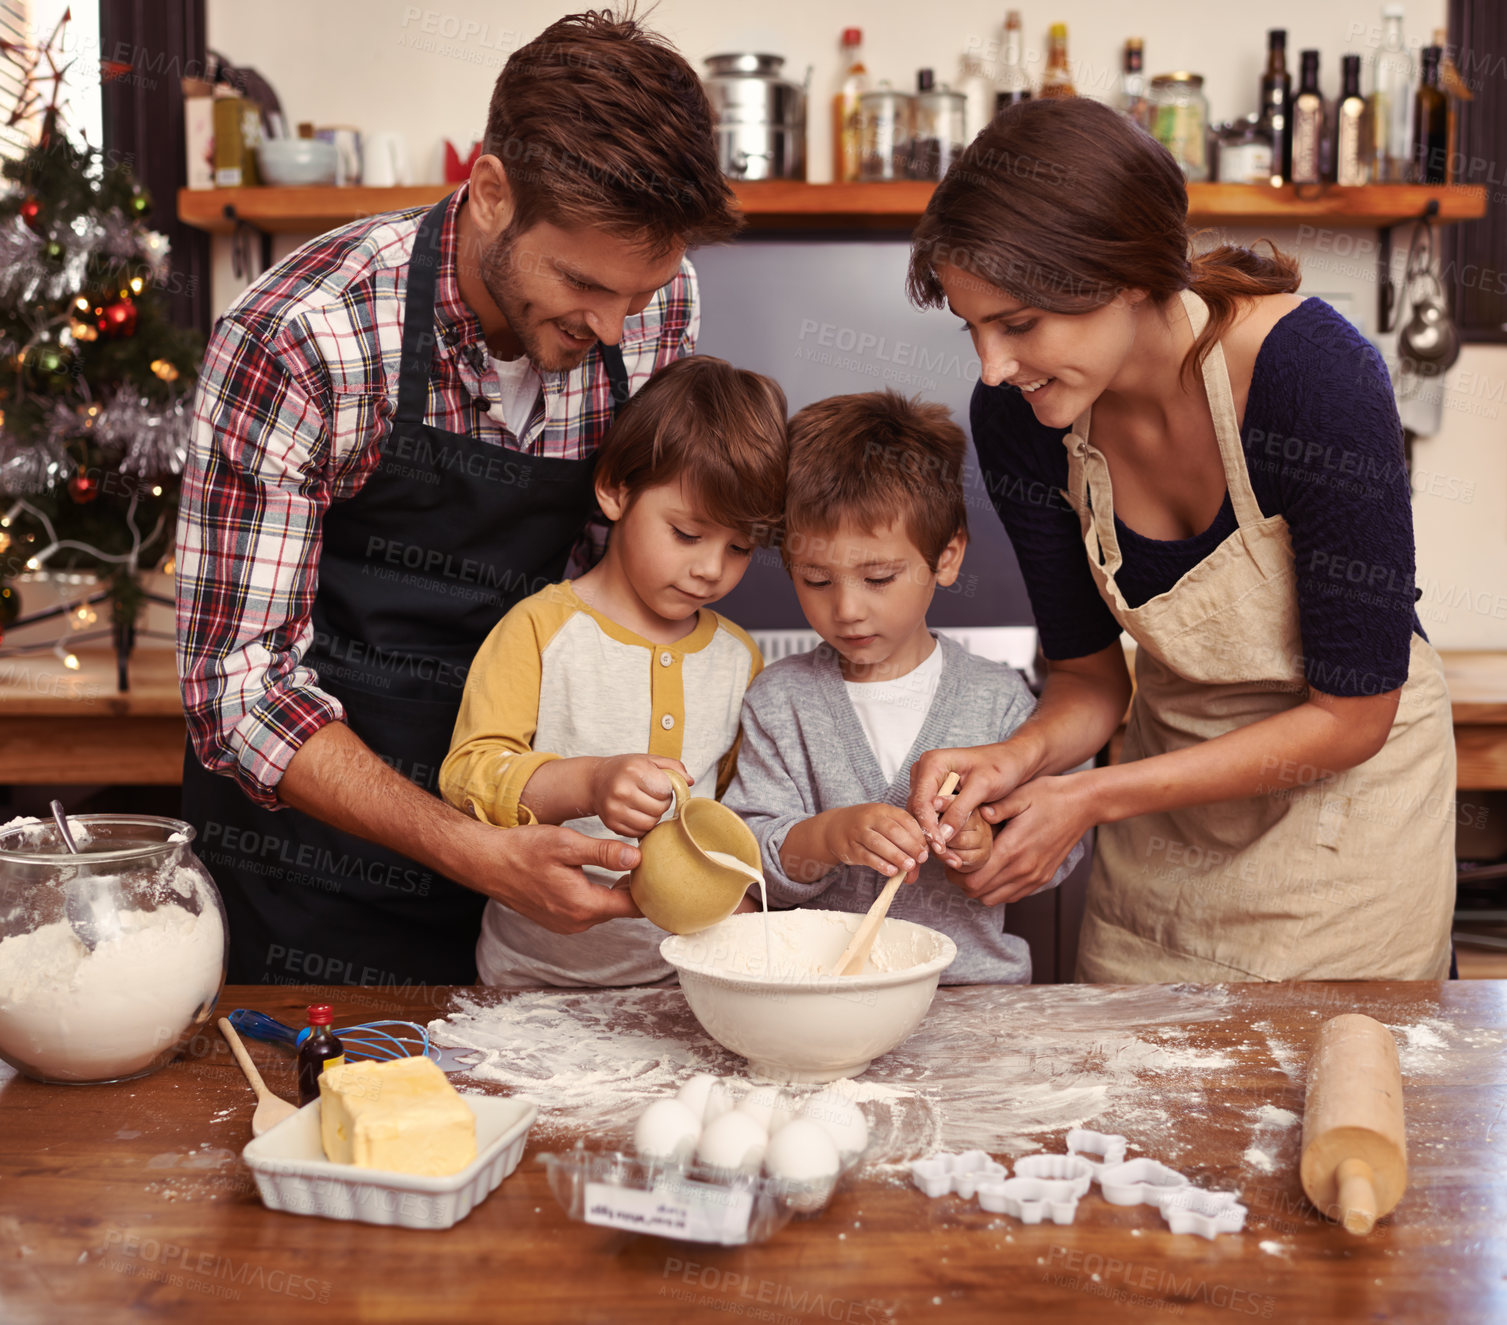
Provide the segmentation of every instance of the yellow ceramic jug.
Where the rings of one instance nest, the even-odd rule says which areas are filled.
[[[677,934],[693,933],[716,924],[730,916],[761,871],[760,850],[755,836],[737,814],[713,799],[691,796],[682,776],[666,769],[675,795],[675,816],[654,826],[640,841],[641,862],[629,877],[630,894],[643,914],[661,928]],[[744,869],[716,860],[710,853],[718,853],[744,863]]]

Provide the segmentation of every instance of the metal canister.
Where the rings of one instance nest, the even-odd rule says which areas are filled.
[[[1180,71],[1156,76],[1151,82],[1151,129],[1153,136],[1169,150],[1189,181],[1208,180],[1208,159],[1207,142],[1209,118],[1208,102],[1203,92],[1203,76],[1195,73]]]
[[[806,89],[779,77],[785,58],[760,52],[715,55],[704,60],[709,70],[703,81],[712,109],[720,163],[724,173],[734,179],[805,179]]]
[[[881,81],[877,88],[861,95],[860,112],[862,123],[862,155],[859,178],[866,181],[882,181],[908,178],[914,99],[911,95],[894,90],[887,82]]]

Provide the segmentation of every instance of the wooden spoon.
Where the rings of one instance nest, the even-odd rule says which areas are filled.
[[[258,1099],[258,1104],[251,1121],[253,1135],[258,1136],[298,1111],[296,1107],[270,1091],[245,1049],[237,1032],[227,1019],[221,1017],[217,1023]]]
[[[906,871],[901,871],[888,879],[885,886],[869,909],[844,951],[828,972],[832,975],[852,975],[861,972],[889,908],[905,877]],[[948,797],[954,793],[960,780],[956,772],[950,772],[937,794]]]

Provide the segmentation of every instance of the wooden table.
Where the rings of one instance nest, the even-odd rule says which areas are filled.
[[[237,1154],[248,1139],[252,1097],[218,1035],[204,1035],[187,1057],[135,1083],[75,1088],[39,1085],[0,1068],[0,1310],[6,1322],[109,1321],[550,1321],[657,1322],[742,1318],[785,1322],[1085,1319],[1504,1321],[1507,1303],[1507,982],[1180,987],[1146,991],[1079,990],[1077,1006],[1147,1006],[1146,999],[1181,998],[1201,1013],[1158,1034],[1221,1067],[1147,1075],[1136,1107],[1183,1142],[1182,1168],[1199,1187],[1239,1187],[1250,1210],[1244,1233],[1213,1240],[1170,1234],[1151,1207],[1112,1208],[1091,1192],[1071,1226],[1027,1226],[951,1197],[931,1202],[892,1171],[863,1170],[820,1217],[793,1223],[764,1245],[725,1249],[626,1234],[568,1221],[550,1194],[537,1159],[539,1125],[520,1169],[458,1226],[436,1234],[271,1213],[263,1207]],[[1399,1029],[1404,1048],[1412,1184],[1398,1212],[1363,1240],[1325,1222],[1308,1208],[1297,1181],[1298,1129],[1291,1120],[1267,1133],[1265,1161],[1249,1130],[1260,1109],[1302,1112],[1302,1068],[1321,1020],[1344,1010],[1366,1011]],[[988,1055],[966,1053],[943,1033],[949,1024],[1018,1014],[1043,1044],[1057,1043],[1048,988],[942,990],[924,1027],[896,1054],[927,1065],[922,1078],[1000,1088],[998,1108],[1006,1119],[1032,1073],[1070,1080],[1110,1052],[1108,1037],[1062,1030],[1060,1050],[1005,1069],[1008,1036]],[[226,989],[221,1007],[254,1006],[289,1019],[317,993],[343,1000],[345,1011],[426,1019],[446,1011],[460,990],[369,991],[268,987]],[[251,1050],[285,1092],[290,1070],[278,1050],[255,1044]],[[628,993],[669,1015],[678,990]],[[946,1112],[951,1088],[936,1088],[937,1106]],[[1060,1151],[1060,1131],[1036,1139]]]

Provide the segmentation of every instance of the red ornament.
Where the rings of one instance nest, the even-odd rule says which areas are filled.
[[[41,211],[41,203],[34,197],[28,197],[20,204],[19,213],[27,225],[34,230],[37,229]]]
[[[95,499],[99,493],[100,481],[81,471],[68,481],[68,488],[72,499],[78,504],[85,504]]]
[[[100,310],[98,317],[98,328],[101,334],[107,337],[130,337],[136,329],[138,313],[136,306],[129,298],[122,298],[105,304]]]

